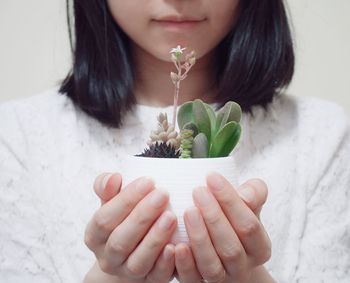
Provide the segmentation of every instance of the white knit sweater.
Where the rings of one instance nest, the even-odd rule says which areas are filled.
[[[100,204],[92,188],[93,181],[100,172],[117,172],[125,156],[139,153],[144,149],[150,130],[155,128],[158,111],[166,111],[171,118],[171,107],[161,109],[153,107],[137,105],[136,112],[128,115],[123,129],[113,129],[106,127],[75,108],[69,99],[53,90],[25,100],[9,102],[0,105],[0,283],[80,282],[94,262],[94,256],[85,246],[83,240],[85,226]],[[350,282],[350,139],[348,118],[342,109],[335,104],[314,98],[301,98],[280,96],[264,111],[259,107],[254,108],[253,115],[244,115],[242,120],[243,134],[240,143],[233,153],[240,184],[250,178],[262,178],[269,186],[269,197],[262,213],[262,221],[272,241],[273,248],[272,259],[265,265],[277,282],[343,283]]]

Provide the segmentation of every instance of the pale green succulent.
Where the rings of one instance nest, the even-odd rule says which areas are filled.
[[[241,134],[241,129],[240,122],[242,113],[241,108],[237,103],[230,101],[225,104],[222,108],[215,113],[211,106],[199,99],[185,103],[180,108],[177,115],[179,130],[188,129],[193,130],[192,158],[225,157],[229,155],[237,144]]]

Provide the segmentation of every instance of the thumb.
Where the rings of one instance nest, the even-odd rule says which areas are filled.
[[[250,179],[239,187],[237,191],[240,196],[247,205],[254,213],[259,219],[260,217],[260,213],[263,206],[267,199],[268,193],[268,189],[266,183],[260,179]]]
[[[94,185],[94,190],[97,195],[101,200],[102,205],[110,200],[119,193],[120,190],[122,185],[122,176],[118,173],[103,173],[98,176],[95,180]]]

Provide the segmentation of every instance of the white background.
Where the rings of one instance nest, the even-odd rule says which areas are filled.
[[[24,97],[36,94],[55,85],[65,77],[70,65],[70,51],[66,24],[65,5],[65,0],[0,0],[0,101]],[[292,16],[293,28],[295,39],[297,60],[295,77],[288,93],[295,95],[304,95],[321,97],[335,101],[342,105],[350,112],[350,0],[288,0],[290,10]]]

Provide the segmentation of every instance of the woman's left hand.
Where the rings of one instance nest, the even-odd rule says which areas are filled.
[[[178,244],[175,249],[175,260],[178,280],[182,283],[204,282],[213,283],[245,283],[250,281],[255,269],[268,261],[271,255],[271,242],[259,218],[260,209],[267,199],[267,187],[263,181],[254,179],[247,182],[237,190],[222,176],[216,173],[211,173],[207,178],[207,187],[201,187],[194,190],[193,196],[196,207],[186,210],[184,217],[186,228],[190,240],[191,248],[184,244]]]

